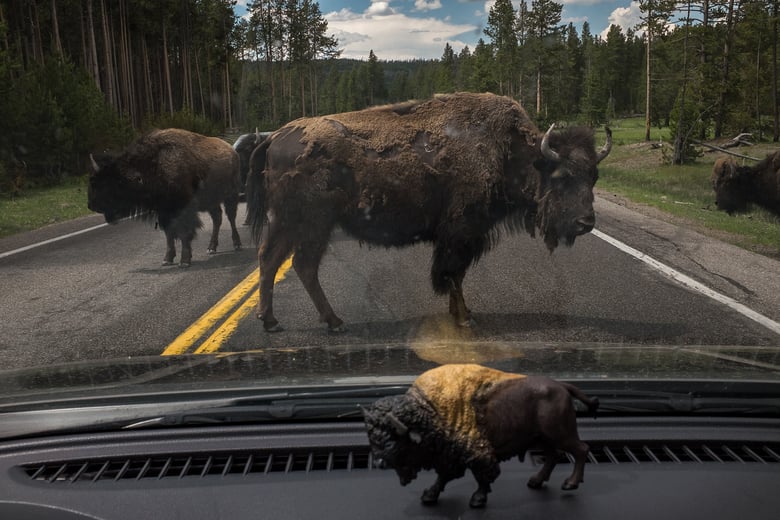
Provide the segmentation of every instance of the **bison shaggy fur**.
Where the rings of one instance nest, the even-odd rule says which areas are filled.
[[[560,242],[570,246],[578,236],[594,228],[593,188],[598,176],[597,164],[609,153],[610,139],[600,152],[595,149],[592,129],[579,128],[542,134],[515,100],[491,94],[458,93],[438,96],[426,101],[416,101],[327,116],[294,120],[275,132],[255,149],[250,159],[247,208],[258,240],[266,218],[268,223],[258,254],[260,273],[260,299],[256,313],[267,331],[282,330],[273,313],[273,283],[279,266],[293,253],[293,266],[321,317],[331,331],[343,331],[343,321],[334,313],[319,283],[318,268],[333,230],[337,226],[364,243],[398,248],[420,242],[433,243],[431,282],[436,293],[449,296],[449,310],[459,325],[469,326],[472,316],[463,299],[462,284],[467,269],[496,244],[501,231],[526,230],[532,237],[538,229],[551,252]]]
[[[167,245],[163,265],[171,265],[176,255],[175,240],[181,240],[180,266],[189,267],[192,259],[191,243],[202,224],[197,212],[208,211],[213,223],[212,233],[208,248],[209,253],[217,252],[218,234],[222,219],[222,203],[230,224],[234,249],[241,249],[241,242],[235,223],[239,193],[239,157],[230,144],[219,138],[206,136],[179,129],[152,130],[133,142],[119,156],[101,155],[92,158],[93,171],[89,178],[88,205],[91,210],[103,214],[107,223],[114,223],[125,217],[155,219],[165,233]]]
[[[718,208],[729,213],[740,213],[748,211],[751,204],[755,204],[780,217],[780,151],[770,154],[755,166],[738,166],[732,158],[728,157],[720,158],[715,162],[711,179],[712,185],[716,195],[716,204]]]
[[[426,504],[434,504],[449,481],[462,477],[469,468],[479,485],[469,501],[472,507],[484,507],[492,483],[500,474],[499,462],[518,456],[522,461],[528,449],[542,449],[546,458],[542,469],[527,482],[529,487],[538,489],[548,480],[556,464],[559,449],[569,453],[575,458],[574,470],[561,486],[566,490],[576,489],[583,480],[585,460],[589,451],[588,445],[579,439],[573,398],[580,400],[595,414],[599,404],[596,398],[590,399],[574,386],[545,377],[513,374],[473,364],[450,364],[422,373],[404,395],[382,398],[364,410],[364,418],[375,465],[394,468],[403,486],[412,481],[421,469],[433,469],[437,475],[435,483],[423,492],[422,501]]]

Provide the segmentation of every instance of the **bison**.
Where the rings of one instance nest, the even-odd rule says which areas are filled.
[[[382,398],[363,410],[364,417],[375,466],[394,468],[403,486],[414,480],[421,469],[434,469],[437,475],[435,483],[423,492],[421,499],[424,504],[434,504],[449,481],[462,477],[469,468],[479,485],[470,500],[470,507],[484,507],[493,482],[500,474],[499,463],[517,455],[522,462],[528,449],[542,449],[545,457],[544,466],[526,483],[530,488],[539,489],[548,480],[558,458],[558,449],[570,453],[575,461],[573,472],[562,484],[564,490],[576,489],[583,480],[584,466],[590,447],[578,437],[575,407],[571,397],[581,400],[595,416],[599,403],[597,398],[590,399],[574,386],[545,377],[513,374],[473,364],[451,364],[438,367],[421,374],[405,394]]]
[[[249,168],[249,162],[251,155],[254,150],[271,132],[261,132],[256,129],[254,133],[243,134],[239,136],[233,144],[233,148],[238,154],[240,162],[240,183],[242,192],[246,184]]]
[[[235,223],[239,193],[239,157],[228,143],[218,138],[205,136],[179,129],[153,130],[136,140],[118,157],[103,155],[91,157],[93,172],[89,177],[88,208],[103,215],[109,224],[126,217],[155,219],[166,235],[167,246],[163,264],[172,266],[176,253],[174,239],[181,240],[180,267],[190,267],[192,258],[191,243],[202,224],[198,215],[198,211],[208,211],[214,224],[207,252],[215,253],[218,245],[218,234],[222,219],[222,203],[232,230],[234,249],[241,249],[241,242]]]
[[[462,284],[467,269],[496,244],[501,230],[526,230],[532,237],[538,228],[551,252],[562,241],[567,245],[594,228],[593,188],[598,176],[597,164],[610,152],[611,134],[607,128],[607,144],[596,152],[592,129],[576,128],[557,133],[540,133],[517,101],[493,94],[458,93],[359,111],[294,120],[272,134],[254,150],[250,162],[251,195],[247,202],[255,239],[259,241],[266,216],[268,223],[258,254],[260,271],[260,299],[256,313],[267,331],[281,330],[272,307],[274,278],[280,265],[293,252],[293,266],[321,317],[331,331],[344,331],[343,322],[334,312],[319,283],[318,268],[335,225],[365,243],[399,248],[422,241],[434,244],[431,279],[436,294],[449,294],[449,311],[461,326],[471,325],[471,314],[463,299]]]
[[[780,217],[780,151],[770,154],[755,166],[738,166],[732,158],[726,157],[718,159],[715,163],[711,180],[713,188],[716,194],[716,204],[718,208],[732,214],[746,212],[751,204],[755,204]]]

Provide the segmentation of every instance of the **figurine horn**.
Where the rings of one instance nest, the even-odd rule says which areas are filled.
[[[395,429],[396,433],[400,435],[404,435],[408,433],[408,427],[401,422],[392,412],[388,412],[386,416],[390,423]]]

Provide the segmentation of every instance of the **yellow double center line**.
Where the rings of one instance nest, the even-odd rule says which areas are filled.
[[[230,291],[180,335],[163,351],[162,355],[178,355],[187,353],[205,335],[221,322],[219,326],[194,350],[194,354],[206,354],[216,352],[236,330],[239,322],[249,314],[257,304],[259,300],[259,270],[255,269],[252,273]],[[292,257],[290,257],[280,267],[275,278],[274,283],[281,281],[292,266]],[[222,321],[232,310],[234,312]],[[252,296],[246,296],[253,291]]]

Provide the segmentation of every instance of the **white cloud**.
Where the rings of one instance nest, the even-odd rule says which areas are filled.
[[[362,14],[357,14],[347,9],[323,15],[328,22],[328,32],[339,40],[339,48],[343,49],[342,58],[367,59],[370,49],[381,60],[438,59],[443,54],[445,43],[449,43],[457,54],[466,44],[456,38],[461,34],[479,31],[478,26],[469,24],[457,24],[434,18],[416,18],[397,13],[377,15],[374,6],[383,2],[375,2]]]
[[[427,11],[440,9],[442,6],[441,0],[415,0],[415,11]]]
[[[633,0],[628,7],[623,7],[617,8],[608,16],[608,26],[601,34],[602,39],[607,37],[610,25],[615,25],[619,26],[623,29],[623,33],[626,33],[627,29],[634,28],[641,22],[641,14],[639,2]],[[644,31],[637,31],[638,35],[642,35]]]
[[[366,9],[365,14],[368,16],[379,16],[390,15],[395,13],[394,9],[390,7],[390,3],[386,1],[372,1],[371,5]]]

